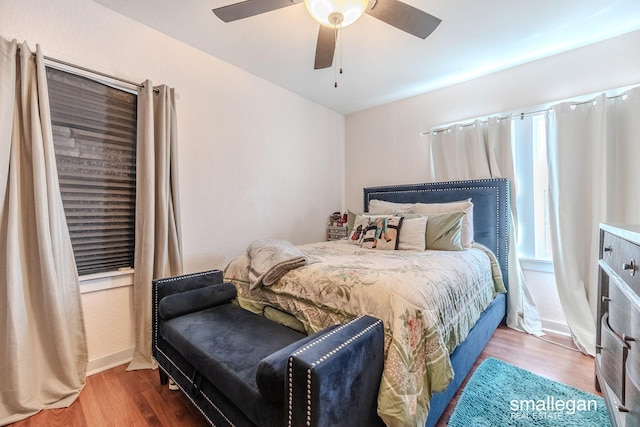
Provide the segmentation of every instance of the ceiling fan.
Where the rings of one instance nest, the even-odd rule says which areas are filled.
[[[412,35],[424,39],[432,33],[440,23],[440,19],[398,0],[304,0],[305,5],[311,16],[320,24],[317,42],[314,69],[320,69],[332,67],[338,29],[342,28],[354,22],[365,13]],[[303,2],[303,0],[247,0],[212,10],[223,22],[229,22],[257,15]]]

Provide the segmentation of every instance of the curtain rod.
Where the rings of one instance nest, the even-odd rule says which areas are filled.
[[[518,119],[522,120],[526,117],[552,111],[553,107],[548,108],[534,111],[524,112],[497,117],[498,120],[503,120],[509,118],[512,120],[516,120]],[[440,128],[433,129],[429,131],[424,131],[420,132],[420,136],[425,136],[433,133],[434,135],[440,132],[446,131],[452,128],[456,124],[453,124],[448,126]],[[571,104],[572,107],[591,103],[595,101],[595,99],[590,99],[590,100],[579,102],[575,102]],[[459,127],[463,128],[475,125],[475,124],[478,119],[471,119],[472,121],[466,124],[458,125]],[[614,99],[626,96],[624,92],[623,94],[607,97],[605,99]],[[487,123],[489,120],[480,120],[481,123]]]
[[[67,66],[73,68],[87,72],[121,82],[140,88],[145,86],[142,84],[138,83],[122,78],[105,73],[82,66],[75,64],[62,60],[45,55],[42,57],[46,60]]]
[[[135,82],[103,72],[95,70],[59,59],[49,56],[43,55],[43,58],[48,61],[56,63],[79,70],[111,79],[117,81],[128,84],[137,88],[140,89],[144,87],[144,84]],[[154,93],[159,93],[159,89],[153,89]],[[18,47],[18,52],[20,52],[20,47]],[[35,52],[31,54],[35,56]]]
[[[548,112],[552,110],[552,108],[546,108],[548,109],[536,110],[538,111],[523,112],[516,114],[502,116],[496,118],[499,120],[509,119],[514,120],[520,119],[521,120],[529,116],[536,115],[541,113]],[[422,131],[419,136],[425,136],[431,133],[436,134],[440,132],[446,131],[452,128],[455,124],[444,127],[433,129],[429,131]],[[469,123],[458,125],[457,126],[461,128],[469,127],[475,125],[478,119],[472,119]],[[480,120],[480,123],[487,123],[489,120]]]

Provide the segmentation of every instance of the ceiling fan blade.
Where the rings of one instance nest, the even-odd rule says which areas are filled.
[[[366,13],[382,21],[417,37],[424,39],[432,33],[437,27],[440,24],[441,20],[421,10],[397,0],[377,0],[372,8],[366,10]]]
[[[314,69],[321,69],[328,68],[332,66],[335,50],[336,43],[335,36],[336,38],[335,29],[320,25],[319,30],[316,51]]]
[[[257,15],[296,4],[298,0],[248,0],[214,9],[213,10],[214,14],[224,22],[229,22]]]

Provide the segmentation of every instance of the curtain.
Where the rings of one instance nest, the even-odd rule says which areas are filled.
[[[555,274],[560,301],[575,342],[583,352],[595,355],[596,312],[598,280],[599,222],[637,223],[640,216],[640,201],[635,186],[640,180],[640,170],[636,160],[640,158],[640,145],[637,141],[640,134],[640,89],[636,88],[619,97],[608,100],[604,94],[589,102],[581,103],[563,103],[556,105],[548,116],[548,132],[547,145],[549,164],[550,222]]]
[[[0,38],[0,252],[0,314],[2,320],[0,330],[0,425],[25,418],[43,409],[69,406],[77,397],[85,383],[88,354],[77,272],[60,194],[53,144],[44,61],[38,45],[35,56],[26,44]]]
[[[509,327],[537,335],[541,335],[541,323],[537,308],[529,292],[516,255],[516,246],[517,214],[515,199],[516,192],[514,187],[515,179],[510,117],[500,119],[494,117],[485,122],[477,120],[472,124],[460,125],[453,125],[446,130],[430,133],[431,162],[432,180],[437,181],[480,179],[487,178],[508,178],[511,184],[510,202],[510,240],[508,262],[510,266],[508,279],[509,283],[507,321]]]
[[[136,230],[134,264],[134,286],[135,336],[136,344],[133,359],[128,368],[129,370],[155,368],[157,364],[152,360],[151,335],[151,280],[183,274],[178,182],[177,132],[174,89],[163,86],[153,87],[151,81],[146,80],[138,96],[138,125],[136,175]]]

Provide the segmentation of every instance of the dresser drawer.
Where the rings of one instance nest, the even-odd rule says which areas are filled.
[[[630,347],[628,358],[628,364],[633,372],[636,374],[636,378],[640,378],[640,305],[634,303],[631,308],[631,327],[630,338],[628,338],[628,343]]]
[[[630,298],[628,288],[626,292],[621,286],[625,286],[614,280],[609,280],[609,296],[608,307],[609,319],[608,323],[613,331],[620,335],[627,335],[632,336],[632,317],[631,315],[632,309],[637,309],[634,305],[632,299]]]
[[[615,271],[619,277],[629,285],[636,294],[640,295],[640,266],[637,264],[640,263],[640,246],[605,231],[603,235],[601,259]]]
[[[625,368],[628,351],[628,347],[626,343],[619,338],[611,329],[608,323],[608,313],[605,313],[601,322],[601,348],[600,350],[601,372],[603,379],[613,391],[619,400],[624,403],[625,393]]]
[[[629,290],[629,288],[615,280],[609,280],[608,323],[611,330],[617,334],[626,343],[629,348],[628,356],[629,361],[635,372],[640,373],[640,298]]]
[[[621,414],[625,421],[625,427],[640,427],[640,382],[637,376],[632,371],[628,369],[626,373],[626,396],[624,406],[629,412],[623,413]]]

